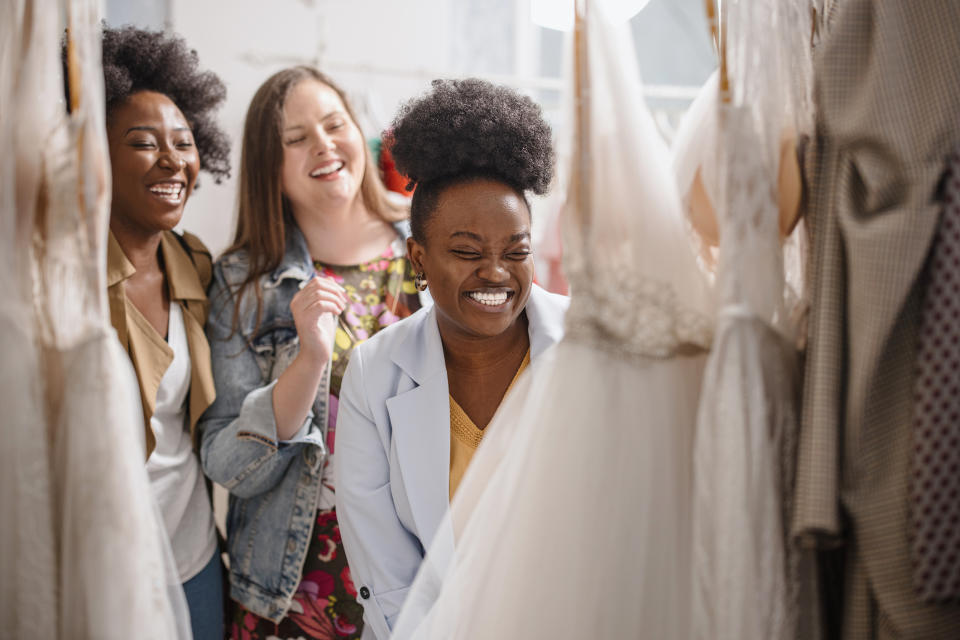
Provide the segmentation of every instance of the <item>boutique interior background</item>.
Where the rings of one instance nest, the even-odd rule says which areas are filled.
[[[113,26],[128,24],[157,29],[168,28],[182,35],[198,53],[203,67],[217,72],[228,87],[228,100],[219,116],[232,139],[234,175],[239,165],[239,142],[247,105],[259,84],[275,71],[297,63],[312,63],[332,76],[349,94],[367,137],[379,135],[401,102],[425,90],[432,78],[476,75],[526,91],[543,105],[559,141],[567,140],[561,110],[564,33],[533,22],[532,4],[562,5],[564,0],[280,0],[267,3],[257,0],[106,0],[106,21]],[[649,103],[665,136],[669,138],[684,110],[717,63],[710,41],[702,0],[651,0],[630,22]],[[216,256],[232,239],[236,215],[235,178],[218,185],[201,174],[201,188],[191,197],[182,225],[201,237]],[[556,207],[556,196],[535,205],[534,216],[548,216]],[[542,234],[547,224],[534,224],[535,232]]]

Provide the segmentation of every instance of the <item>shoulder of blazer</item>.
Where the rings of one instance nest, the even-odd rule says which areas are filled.
[[[419,384],[443,367],[443,352],[436,326],[434,307],[432,305],[420,309],[412,315],[388,327],[357,347],[362,353],[365,373],[365,377],[381,378],[382,372],[384,382],[393,376],[387,371],[402,372]]]
[[[389,360],[394,351],[409,340],[414,339],[425,330],[427,321],[432,318],[432,306],[421,308],[406,318],[394,323],[378,332],[374,336],[354,348],[362,353],[365,363],[374,360],[385,359]]]

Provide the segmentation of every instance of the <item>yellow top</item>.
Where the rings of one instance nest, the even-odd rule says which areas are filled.
[[[451,437],[450,442],[450,471],[449,496],[451,501],[473,456],[483,437],[484,430],[478,428],[451,395],[449,398],[450,406]],[[513,379],[508,387],[508,392],[530,361],[530,353],[528,349]]]

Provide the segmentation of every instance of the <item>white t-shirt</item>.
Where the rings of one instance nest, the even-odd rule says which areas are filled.
[[[156,439],[156,446],[146,463],[152,489],[160,508],[170,541],[181,582],[186,582],[202,570],[215,552],[217,544],[213,515],[198,457],[194,452],[188,428],[186,403],[191,381],[191,361],[180,304],[172,303],[170,309],[167,341],[174,353],[174,358],[163,377],[157,391],[156,407],[151,420],[151,427]]]

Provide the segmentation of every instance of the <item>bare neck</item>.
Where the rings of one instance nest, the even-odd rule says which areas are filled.
[[[524,311],[509,329],[496,336],[479,338],[465,335],[448,328],[442,320],[438,323],[444,350],[445,364],[449,374],[462,378],[483,378],[493,371],[498,371],[506,367],[514,371],[516,362],[529,348],[528,320]]]
[[[110,224],[110,229],[126,257],[136,269],[136,276],[143,276],[149,274],[162,273],[159,258],[159,248],[163,231],[157,232],[145,233],[126,225],[119,218],[111,217]]]
[[[375,258],[386,248],[396,235],[391,225],[366,207],[360,195],[351,202],[337,208],[328,208],[321,212],[315,211],[294,211],[294,217],[305,238],[311,258],[329,264],[345,265],[356,264]]]

